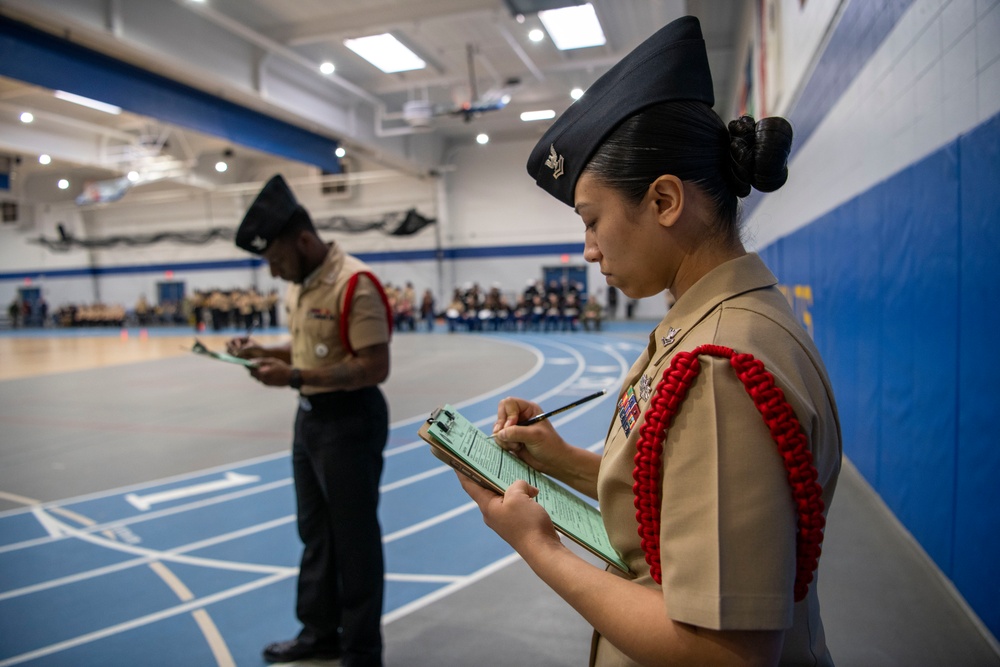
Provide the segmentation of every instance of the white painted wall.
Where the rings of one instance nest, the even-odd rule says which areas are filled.
[[[887,178],[1000,112],[1000,3],[996,0],[916,0],[790,164],[789,179],[784,188],[763,198],[746,226],[754,247],[761,248],[794,231]]]

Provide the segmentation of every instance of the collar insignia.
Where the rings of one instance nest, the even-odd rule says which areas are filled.
[[[557,179],[564,174],[564,157],[558,154],[555,149],[554,144],[550,144],[550,154],[544,165],[554,170],[553,171],[553,178]]]
[[[661,341],[664,346],[668,346],[672,344],[676,336],[681,330],[671,327],[668,331],[666,336],[661,337]]]
[[[644,374],[640,379],[639,384],[639,390],[640,400],[644,402],[648,401],[652,392],[652,380],[648,375]]]
[[[268,244],[260,235],[254,237],[250,243],[252,247],[258,250],[262,250],[266,248]]]

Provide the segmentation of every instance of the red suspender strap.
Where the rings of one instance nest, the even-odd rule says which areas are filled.
[[[794,587],[794,600],[798,602],[805,598],[820,556],[825,522],[823,515],[824,505],[812,454],[808,449],[806,436],[782,390],[775,385],[773,376],[752,355],[735,353],[732,349],[713,345],[703,345],[690,352],[681,352],[675,355],[662,377],[651,400],[640,434],[633,472],[636,514],[642,546],[653,579],[662,586],[662,576],[659,547],[660,525],[660,488],[662,476],[662,450],[667,431],[686,396],[691,384],[700,372],[699,354],[727,358],[765,421],[783,459],[798,515],[796,542],[797,569]]]
[[[392,331],[393,320],[386,293],[377,278],[370,271],[360,271],[350,277],[345,293],[345,298],[340,321],[340,335],[343,347],[351,356],[355,355],[349,339],[349,319],[354,293],[359,277],[363,275],[369,278],[377,290],[385,308],[390,335]]]

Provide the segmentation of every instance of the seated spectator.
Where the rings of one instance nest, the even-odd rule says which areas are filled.
[[[558,331],[560,323],[562,319],[562,308],[559,293],[552,291],[548,294],[545,310],[545,331]]]
[[[452,300],[445,312],[446,318],[450,332],[454,332],[464,325],[465,306],[459,289],[455,289]]]
[[[529,326],[531,330],[540,331],[544,319],[546,314],[546,306],[542,296],[537,294],[532,298],[529,316]]]
[[[562,331],[576,331],[579,322],[580,312],[577,291],[571,291],[566,294],[563,305],[561,317],[562,317]]]
[[[601,326],[603,314],[603,308],[595,296],[589,296],[585,306],[582,319],[584,330],[589,332],[593,329],[595,331],[601,331]]]

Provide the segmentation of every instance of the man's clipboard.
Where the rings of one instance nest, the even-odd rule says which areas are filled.
[[[540,490],[536,501],[547,510],[557,530],[593,554],[625,573],[630,573],[628,567],[611,544],[598,509],[577,494],[529,466],[515,456],[504,450],[451,406],[446,405],[434,411],[418,430],[419,436],[431,445],[431,451],[436,457],[490,489],[502,494],[515,480],[522,479]]]
[[[252,368],[256,366],[256,361],[233,356],[226,353],[213,351],[209,349],[202,343],[196,339],[190,351],[197,354],[209,357],[224,362],[243,366],[248,368]]]

